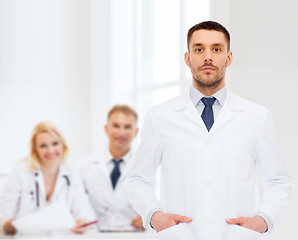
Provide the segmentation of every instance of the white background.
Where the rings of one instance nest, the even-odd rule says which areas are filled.
[[[194,24],[207,18],[209,14],[209,9],[201,7],[206,1],[173,1],[162,0],[156,1],[118,0],[0,0],[0,174],[9,171],[12,163],[27,155],[31,128],[41,120],[52,120],[63,130],[69,143],[71,152],[70,158],[73,162],[106,143],[102,129],[108,109],[115,103],[126,102],[138,109],[142,117],[151,105],[165,100],[171,96],[180,92],[190,81],[187,68],[183,66],[183,52],[185,48],[186,31]],[[298,30],[297,2],[290,0],[210,0],[210,17],[221,22],[228,28],[231,34],[234,61],[228,72],[228,84],[232,90],[242,96],[266,106],[272,111],[280,141],[290,173],[296,183],[298,179],[298,161],[297,156],[298,116],[297,99],[298,79],[297,75],[298,37]],[[273,240],[298,240],[296,231],[298,208],[298,196],[296,190],[288,210],[282,219]],[[173,52],[174,58],[168,48],[163,54],[156,50],[161,41],[165,47],[174,43],[177,49]],[[169,30],[165,37],[159,37],[157,25],[172,19],[165,27]],[[159,76],[172,76],[165,82],[158,82]],[[158,63],[170,66],[165,73]],[[171,69],[171,61],[175,61],[179,69]],[[160,9],[156,8],[158,2],[164,5]],[[155,42],[155,48],[149,44]]]
[[[298,40],[298,16],[296,10],[298,6],[296,1],[285,0],[265,1],[252,0],[248,1],[230,0],[225,2],[229,6],[227,11],[221,15],[223,9],[221,5],[224,1],[214,1],[214,13],[217,13],[218,19],[222,19],[228,23],[232,40],[232,48],[234,55],[234,62],[229,70],[231,88],[241,96],[259,103],[267,107],[272,111],[280,142],[289,171],[296,184],[298,181],[298,156],[297,152],[298,120],[297,94],[298,86],[297,64],[298,48],[296,47]],[[290,240],[294,240],[298,239],[297,229],[298,199],[297,191],[295,190],[291,203],[286,213],[281,220],[275,236],[270,239],[278,240],[285,239]]]

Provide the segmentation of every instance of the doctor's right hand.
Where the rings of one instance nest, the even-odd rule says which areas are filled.
[[[76,219],[75,223],[76,222],[75,228],[74,226],[71,230],[71,231],[77,234],[82,234],[87,231],[88,228],[86,227],[82,227],[83,224],[88,223],[85,220],[81,219]]]
[[[191,217],[183,216],[176,214],[165,213],[157,211],[152,216],[150,224],[155,230],[157,232],[159,232],[166,229],[176,225],[180,222],[187,223],[193,222]]]
[[[11,223],[16,219],[12,218],[10,219],[4,223],[3,227],[4,233],[4,234],[11,235],[15,235],[17,232],[17,228],[16,230],[15,226]]]

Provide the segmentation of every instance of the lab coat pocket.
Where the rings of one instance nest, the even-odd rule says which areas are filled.
[[[179,223],[181,224],[176,225],[161,231],[157,234],[159,240],[181,240],[188,239],[186,230],[187,224],[183,223]]]
[[[232,177],[240,178],[244,180],[247,179],[250,165],[253,160],[252,156],[250,155],[251,149],[250,143],[246,143],[242,142],[241,144],[237,144],[235,139],[232,140],[227,142],[227,144],[223,150],[222,158],[223,160],[222,164],[223,168],[223,171],[225,175]]]
[[[228,240],[261,240],[263,235],[263,234],[260,233],[250,229],[236,225],[231,225],[230,228],[230,232]]]

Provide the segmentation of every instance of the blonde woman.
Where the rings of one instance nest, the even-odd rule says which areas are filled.
[[[30,142],[30,152],[29,157],[19,163],[8,176],[0,194],[0,228],[4,234],[14,234],[18,231],[13,224],[13,220],[27,215],[47,206],[52,203],[63,200],[67,203],[73,216],[76,221],[76,226],[70,230],[76,233],[84,233],[86,229],[79,226],[94,219],[94,215],[89,203],[79,176],[68,169],[65,164],[68,152],[68,147],[64,138],[55,126],[49,122],[40,122],[33,130]]]

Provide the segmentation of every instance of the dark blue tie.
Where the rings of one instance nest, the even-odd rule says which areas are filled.
[[[214,118],[212,106],[214,103],[216,99],[217,98],[212,97],[210,98],[206,98],[204,97],[201,99],[205,106],[204,108],[201,116],[206,126],[208,131],[210,130],[214,122]]]
[[[117,182],[121,174],[120,171],[119,167],[120,163],[124,160],[122,159],[118,160],[112,159],[113,163],[114,163],[114,167],[112,171],[110,176],[111,178],[113,189],[115,189]]]

